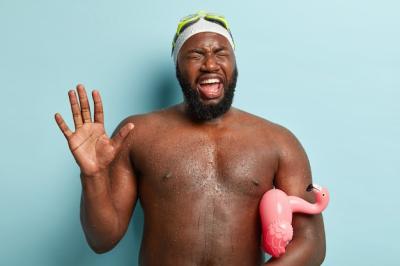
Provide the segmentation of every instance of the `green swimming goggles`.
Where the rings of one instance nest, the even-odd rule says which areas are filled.
[[[225,17],[221,15],[213,13],[208,13],[204,11],[200,11],[195,14],[192,14],[185,17],[181,19],[178,25],[176,33],[173,40],[172,47],[172,51],[173,51],[175,47],[176,41],[179,36],[185,29],[199,21],[202,18],[210,22],[216,23],[220,25],[226,29],[229,33],[233,41],[233,37],[230,30],[229,25]]]

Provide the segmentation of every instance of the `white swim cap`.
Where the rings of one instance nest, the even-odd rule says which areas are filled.
[[[179,24],[173,43],[172,51],[172,55],[175,65],[176,65],[179,52],[185,42],[192,36],[198,33],[205,32],[213,32],[221,35],[225,37],[229,42],[233,50],[235,48],[233,39],[226,20],[223,16],[218,15],[204,12],[201,11],[193,15],[188,16],[182,19]]]

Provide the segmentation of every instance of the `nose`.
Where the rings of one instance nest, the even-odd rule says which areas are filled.
[[[205,72],[215,72],[219,70],[220,68],[220,67],[214,55],[209,55],[211,54],[207,55],[206,54],[204,61],[202,65],[201,70]]]

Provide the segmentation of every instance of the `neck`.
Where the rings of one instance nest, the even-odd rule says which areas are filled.
[[[184,116],[192,122],[193,122],[200,125],[220,125],[226,121],[232,114],[234,108],[230,106],[229,110],[219,116],[212,119],[206,120],[199,120],[193,117],[190,113],[188,107],[189,109],[188,103],[185,101],[178,105],[178,107],[179,111],[184,114]]]

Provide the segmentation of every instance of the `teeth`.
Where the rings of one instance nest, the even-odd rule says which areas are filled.
[[[220,81],[220,80],[216,78],[211,78],[213,79],[207,79],[200,82],[200,84],[204,84],[219,83]]]

